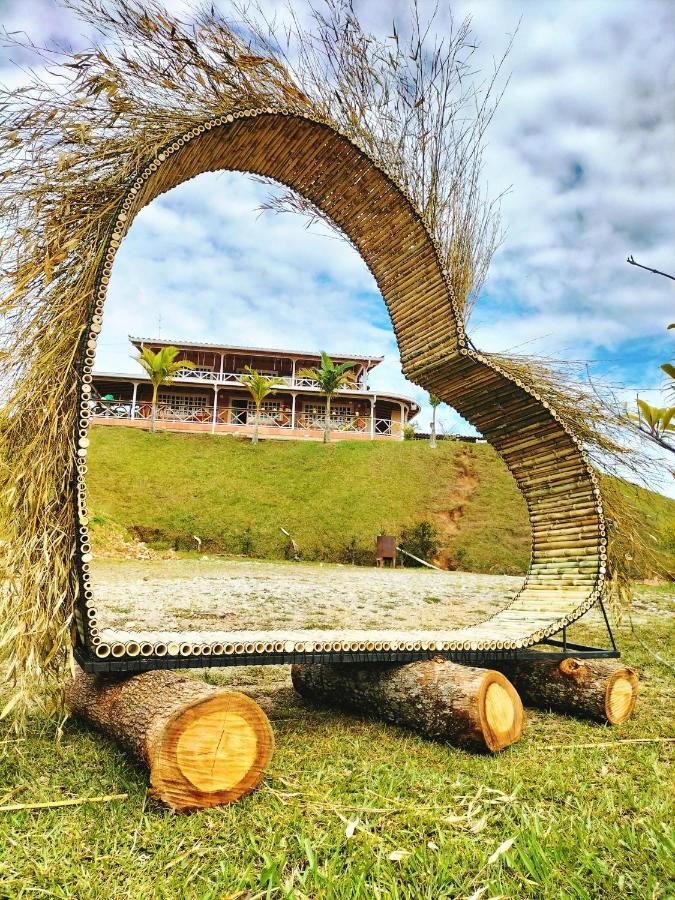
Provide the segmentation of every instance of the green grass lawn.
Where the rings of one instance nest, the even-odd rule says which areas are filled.
[[[516,574],[526,571],[530,549],[530,535],[525,504],[506,468],[490,446],[440,442],[434,452],[426,442],[336,442],[327,446],[314,442],[268,441],[256,446],[232,437],[143,432],[124,428],[98,427],[91,431],[89,487],[94,536],[104,542],[109,528],[137,536],[157,547],[195,550],[194,534],[201,538],[203,552],[247,555],[260,558],[283,558],[287,544],[279,526],[286,528],[298,543],[304,560],[372,563],[376,535],[381,532],[399,535],[404,528],[425,519],[435,523],[444,544],[444,560],[449,567],[470,571]],[[675,502],[641,492],[641,497],[665,555],[669,553],[675,570]]]
[[[626,659],[641,669],[641,692],[633,719],[614,730],[546,711],[530,711],[522,741],[496,756],[473,755],[383,723],[309,706],[286,687],[278,688],[280,669],[220,670],[209,677],[223,683],[247,681],[270,699],[277,749],[262,787],[235,805],[179,817],[166,812],[146,797],[147,775],[106,739],[75,722],[68,722],[60,746],[55,745],[53,726],[40,718],[32,722],[25,740],[14,744],[11,733],[1,734],[0,802],[26,802],[127,792],[128,800],[74,808],[0,813],[0,896],[4,898],[53,897],[83,900],[106,898],[387,898],[611,898],[673,898],[672,743],[626,744],[624,739],[672,736],[672,673],[648,654],[624,623],[617,633]],[[640,638],[672,658],[673,622],[664,613],[673,589],[641,590],[646,604],[636,609]],[[579,637],[603,641],[603,636],[583,624],[575,631]],[[491,855],[508,839],[514,843],[492,863]],[[614,746],[591,748],[576,745],[606,742]]]

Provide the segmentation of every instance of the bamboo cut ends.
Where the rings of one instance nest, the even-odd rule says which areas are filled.
[[[82,348],[77,452],[78,564],[82,595],[91,606],[77,608],[78,641],[96,663],[106,659],[111,670],[136,657],[221,657],[275,653],[373,652],[378,643],[396,652],[420,649],[483,652],[496,648],[517,651],[559,631],[587,611],[603,589],[607,556],[606,527],[595,476],[578,442],[542,397],[492,357],[467,348],[463,324],[453,301],[450,279],[423,219],[398,185],[364,152],[329,122],[305,112],[260,107],[220,114],[171,139],[148,160],[122,198],[114,221],[103,241],[85,343]],[[92,371],[109,281],[116,254],[139,211],[158,196],[202,172],[222,169],[246,172],[287,184],[337,223],[352,240],[376,278],[390,314],[407,376],[457,409],[498,450],[528,502],[532,529],[532,562],[527,581],[516,599],[489,619],[449,636],[385,636],[381,629],[353,642],[338,634],[327,648],[325,635],[266,634],[240,644],[235,634],[203,635],[197,646],[185,636],[151,642],[130,634],[122,640],[102,635],[95,615],[86,493],[87,432],[91,418]]]

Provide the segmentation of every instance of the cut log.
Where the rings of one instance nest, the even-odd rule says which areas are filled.
[[[560,661],[554,660],[507,662],[497,664],[499,669],[511,680],[521,695],[525,703],[540,708],[549,708],[615,725],[626,721],[632,714],[637,697],[638,681],[637,673],[616,660],[606,659],[576,659],[571,657]]]
[[[254,701],[240,693],[215,687],[173,671],[154,671],[130,676],[97,676],[79,672],[66,687],[66,703],[72,712],[114,739],[150,769],[151,794],[174,810],[188,811],[232,802],[257,787],[271,758],[274,744],[271,726],[266,715]]]
[[[499,672],[454,664],[438,656],[434,659],[404,664],[305,664],[292,666],[292,679],[295,688],[302,696],[348,709],[367,712],[391,722],[409,727],[427,736],[442,739],[459,746],[496,752],[519,740],[523,725],[523,707],[517,692],[507,679]]]

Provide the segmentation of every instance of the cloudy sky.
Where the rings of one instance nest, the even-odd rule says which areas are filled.
[[[588,361],[593,375],[610,379],[620,392],[663,405],[659,364],[673,357],[673,340],[664,329],[675,317],[675,283],[625,264],[628,253],[650,266],[675,273],[675,5],[669,0],[461,0],[451,5],[456,19],[472,15],[479,64],[488,68],[520,25],[507,66],[512,78],[493,124],[486,156],[485,178],[493,193],[509,190],[502,205],[506,234],[469,329],[475,344],[486,350],[516,350]],[[367,269],[353,249],[322,228],[307,231],[303,219],[258,213],[268,189],[240,174],[205,174],[154,202],[139,215],[117,258],[97,366],[105,370],[134,371],[126,335],[216,341],[386,356],[371,380],[373,384],[424,399],[420,390],[404,381],[384,304]],[[0,0],[2,25],[9,31],[23,29],[40,42],[87,44],[82,26],[52,0]],[[373,31],[390,34],[392,16],[404,16],[405,3],[356,2],[356,8]],[[0,50],[0,80],[14,85],[23,78],[20,68]],[[441,416],[448,428],[469,429],[448,409]],[[426,429],[430,416],[425,406],[419,422]],[[186,3],[170,0],[167,7],[185,9]]]

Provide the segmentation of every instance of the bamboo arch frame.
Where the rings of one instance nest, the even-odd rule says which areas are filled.
[[[473,347],[467,339],[434,238],[402,188],[382,168],[329,121],[304,113],[271,107],[230,111],[200,124],[167,142],[129,185],[102,245],[93,301],[84,329],[80,353],[74,497],[76,507],[79,596],[75,614],[77,659],[87,668],[132,670],[162,666],[278,662],[300,659],[407,659],[437,651],[477,658],[493,651],[516,652],[551,637],[584,614],[600,598],[606,571],[607,537],[598,481],[579,441],[544,400]],[[341,228],[358,250],[374,276],[389,310],[406,376],[451,405],[478,428],[505,461],[527,503],[532,530],[532,560],[522,589],[508,605],[478,624],[442,632],[349,632],[342,637],[320,632],[207,632],[178,635],[160,632],[114,633],[99,629],[91,580],[86,487],[89,410],[93,363],[114,256],[137,213],[159,195],[204,172],[224,169],[270,177],[307,197]]]

